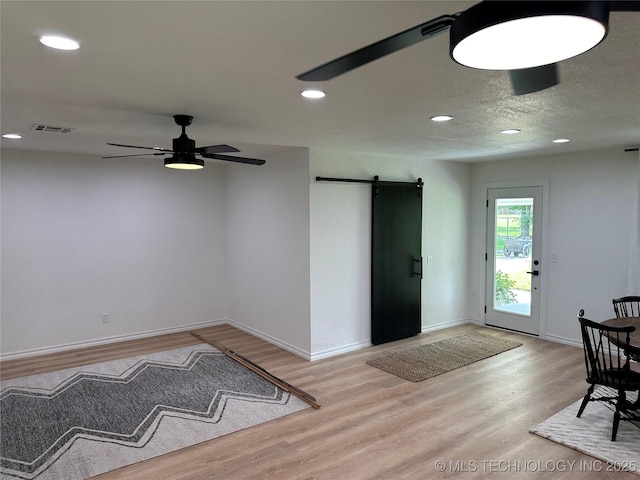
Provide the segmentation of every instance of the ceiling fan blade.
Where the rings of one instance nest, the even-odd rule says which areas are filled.
[[[295,78],[304,81],[326,81],[399,50],[407,47],[438,34],[449,28],[459,14],[444,15],[389,37],[345,55],[299,75]]]
[[[172,153],[174,151],[172,150],[159,147],[148,147],[131,145],[121,144],[111,143],[107,143],[107,145],[117,146],[122,147],[133,148],[144,149],[153,150]]]
[[[224,153],[237,152],[241,151],[236,148],[225,144],[220,144],[222,145],[217,145],[201,147],[195,149],[195,153],[206,154],[211,154]]]
[[[509,71],[514,92],[515,95],[522,95],[542,90],[559,84],[557,64],[553,63],[546,65]]]
[[[144,156],[150,156],[165,155],[169,153],[160,152],[154,153],[149,152],[149,153],[140,154],[126,155],[109,156],[105,156],[101,157],[102,159],[117,158],[131,157]]]
[[[640,11],[640,1],[622,0],[624,1],[608,1],[609,7],[609,11]]]
[[[255,165],[261,165],[265,164],[265,160],[245,157],[231,156],[227,155],[213,154],[204,154],[202,155],[204,158],[208,158],[233,162],[240,163]]]

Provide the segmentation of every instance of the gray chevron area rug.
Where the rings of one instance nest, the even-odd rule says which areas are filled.
[[[0,382],[0,479],[76,480],[89,477],[215,438],[296,412],[309,407],[307,403],[291,395],[207,344],[202,344],[168,351]]]
[[[640,423],[621,420],[615,441],[611,442],[611,438],[613,419],[613,406],[600,402],[589,402],[580,418],[576,416],[583,398],[581,398],[543,422],[530,428],[530,432],[588,455],[602,462],[602,472],[624,470],[640,476]],[[616,392],[606,387],[598,387],[592,396],[610,396]],[[628,394],[628,401],[636,401],[638,392]]]

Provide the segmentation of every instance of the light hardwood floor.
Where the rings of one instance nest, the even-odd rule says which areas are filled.
[[[495,478],[510,479],[638,479],[629,472],[586,471],[595,459],[527,432],[530,428],[584,395],[586,388],[582,350],[514,333],[471,325],[464,325],[350,353],[324,360],[309,362],[230,326],[218,326],[197,331],[204,337],[221,343],[265,368],[275,375],[315,396],[322,407],[317,410],[311,408],[277,420],[95,477],[100,480],[165,479],[195,480],[206,479],[385,479]],[[419,383],[412,383],[367,365],[365,361],[397,347],[422,344],[472,331],[481,331],[522,342],[523,346],[488,359]],[[189,332],[0,363],[1,376],[5,379],[158,351],[198,343]],[[445,462],[445,471],[439,472],[435,463],[440,460]],[[524,464],[539,471],[525,472]],[[474,471],[452,471],[454,467]],[[566,471],[549,471],[564,466]]]

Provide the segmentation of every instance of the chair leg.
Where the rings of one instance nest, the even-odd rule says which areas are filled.
[[[619,424],[620,420],[620,411],[626,411],[626,391],[622,389],[618,389],[618,398],[616,402],[616,409],[614,415],[612,434],[611,442],[616,440],[616,438]]]
[[[612,432],[612,436],[611,441],[615,441],[616,439],[619,423],[620,419],[620,415],[619,411],[615,410],[617,411],[614,414],[613,427]]]
[[[622,411],[626,411],[628,405],[626,399],[626,391],[621,389],[618,392],[617,410]]]
[[[584,397],[578,412],[577,417],[579,418],[582,414],[586,406],[589,401],[594,389],[594,385],[591,385],[588,389],[587,393]]]

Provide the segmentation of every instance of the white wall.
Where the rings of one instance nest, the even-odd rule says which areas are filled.
[[[227,213],[230,297],[231,301],[230,319],[240,327],[308,359],[310,352],[310,328],[309,297],[310,293],[309,240],[309,157],[308,149],[298,149],[282,154],[269,156],[265,165],[259,168],[245,167],[229,168],[227,178]]]
[[[484,190],[487,183],[549,179],[547,251],[557,253],[558,263],[541,262],[547,271],[544,337],[578,343],[576,311],[583,307],[595,320],[611,316],[611,297],[640,292],[629,290],[631,242],[637,229],[638,156],[616,150],[474,164],[413,160],[325,149],[301,149],[269,157],[265,167],[209,165],[199,173],[167,170],[151,159],[100,160],[92,156],[3,150],[1,170],[1,259],[0,350],[3,355],[151,332],[160,332],[229,318],[234,324],[307,358],[320,358],[370,344],[370,185],[314,182],[316,175],[410,181],[421,176],[425,183],[423,203],[423,256],[433,256],[433,265],[426,265],[422,296],[423,332],[472,319],[482,322],[484,259]],[[100,315],[109,312],[110,323],[102,325]]]
[[[484,251],[483,224],[487,182],[524,182],[532,180],[549,179],[548,226],[543,235],[547,244],[546,252],[557,254],[557,263],[550,263],[548,258],[541,258],[541,268],[547,269],[546,284],[541,285],[541,293],[546,299],[546,308],[543,314],[546,320],[543,337],[571,343],[580,343],[580,337],[576,314],[580,308],[584,308],[588,317],[600,321],[614,316],[610,299],[628,294],[639,294],[628,290],[630,248],[633,232],[637,228],[638,156],[617,150],[611,150],[472,164],[472,257],[470,306],[473,318],[482,322],[481,307],[484,303]]]
[[[311,176],[340,177],[371,179],[378,174],[382,180],[413,181],[420,176],[425,181],[423,203],[423,257],[433,256],[433,265],[426,265],[422,289],[422,331],[438,328],[468,319],[468,278],[470,168],[468,164],[425,160],[406,160],[372,154],[321,149],[312,149],[310,153]],[[370,344],[370,249],[371,187],[367,185],[317,182],[313,180],[310,187],[311,247],[311,342],[312,358],[319,358]]]
[[[312,182],[310,195],[311,213],[311,333],[313,358],[319,358],[370,345],[371,341],[370,329],[371,241],[371,186],[362,184],[322,183]]]
[[[199,172],[172,171],[163,167],[161,161],[137,158],[102,160],[92,156],[52,153],[2,150],[1,253],[1,350],[3,354],[182,327],[225,318],[228,314],[228,284],[222,272],[226,272],[225,193],[225,168],[211,164]],[[109,313],[111,323],[101,324],[101,313]]]

